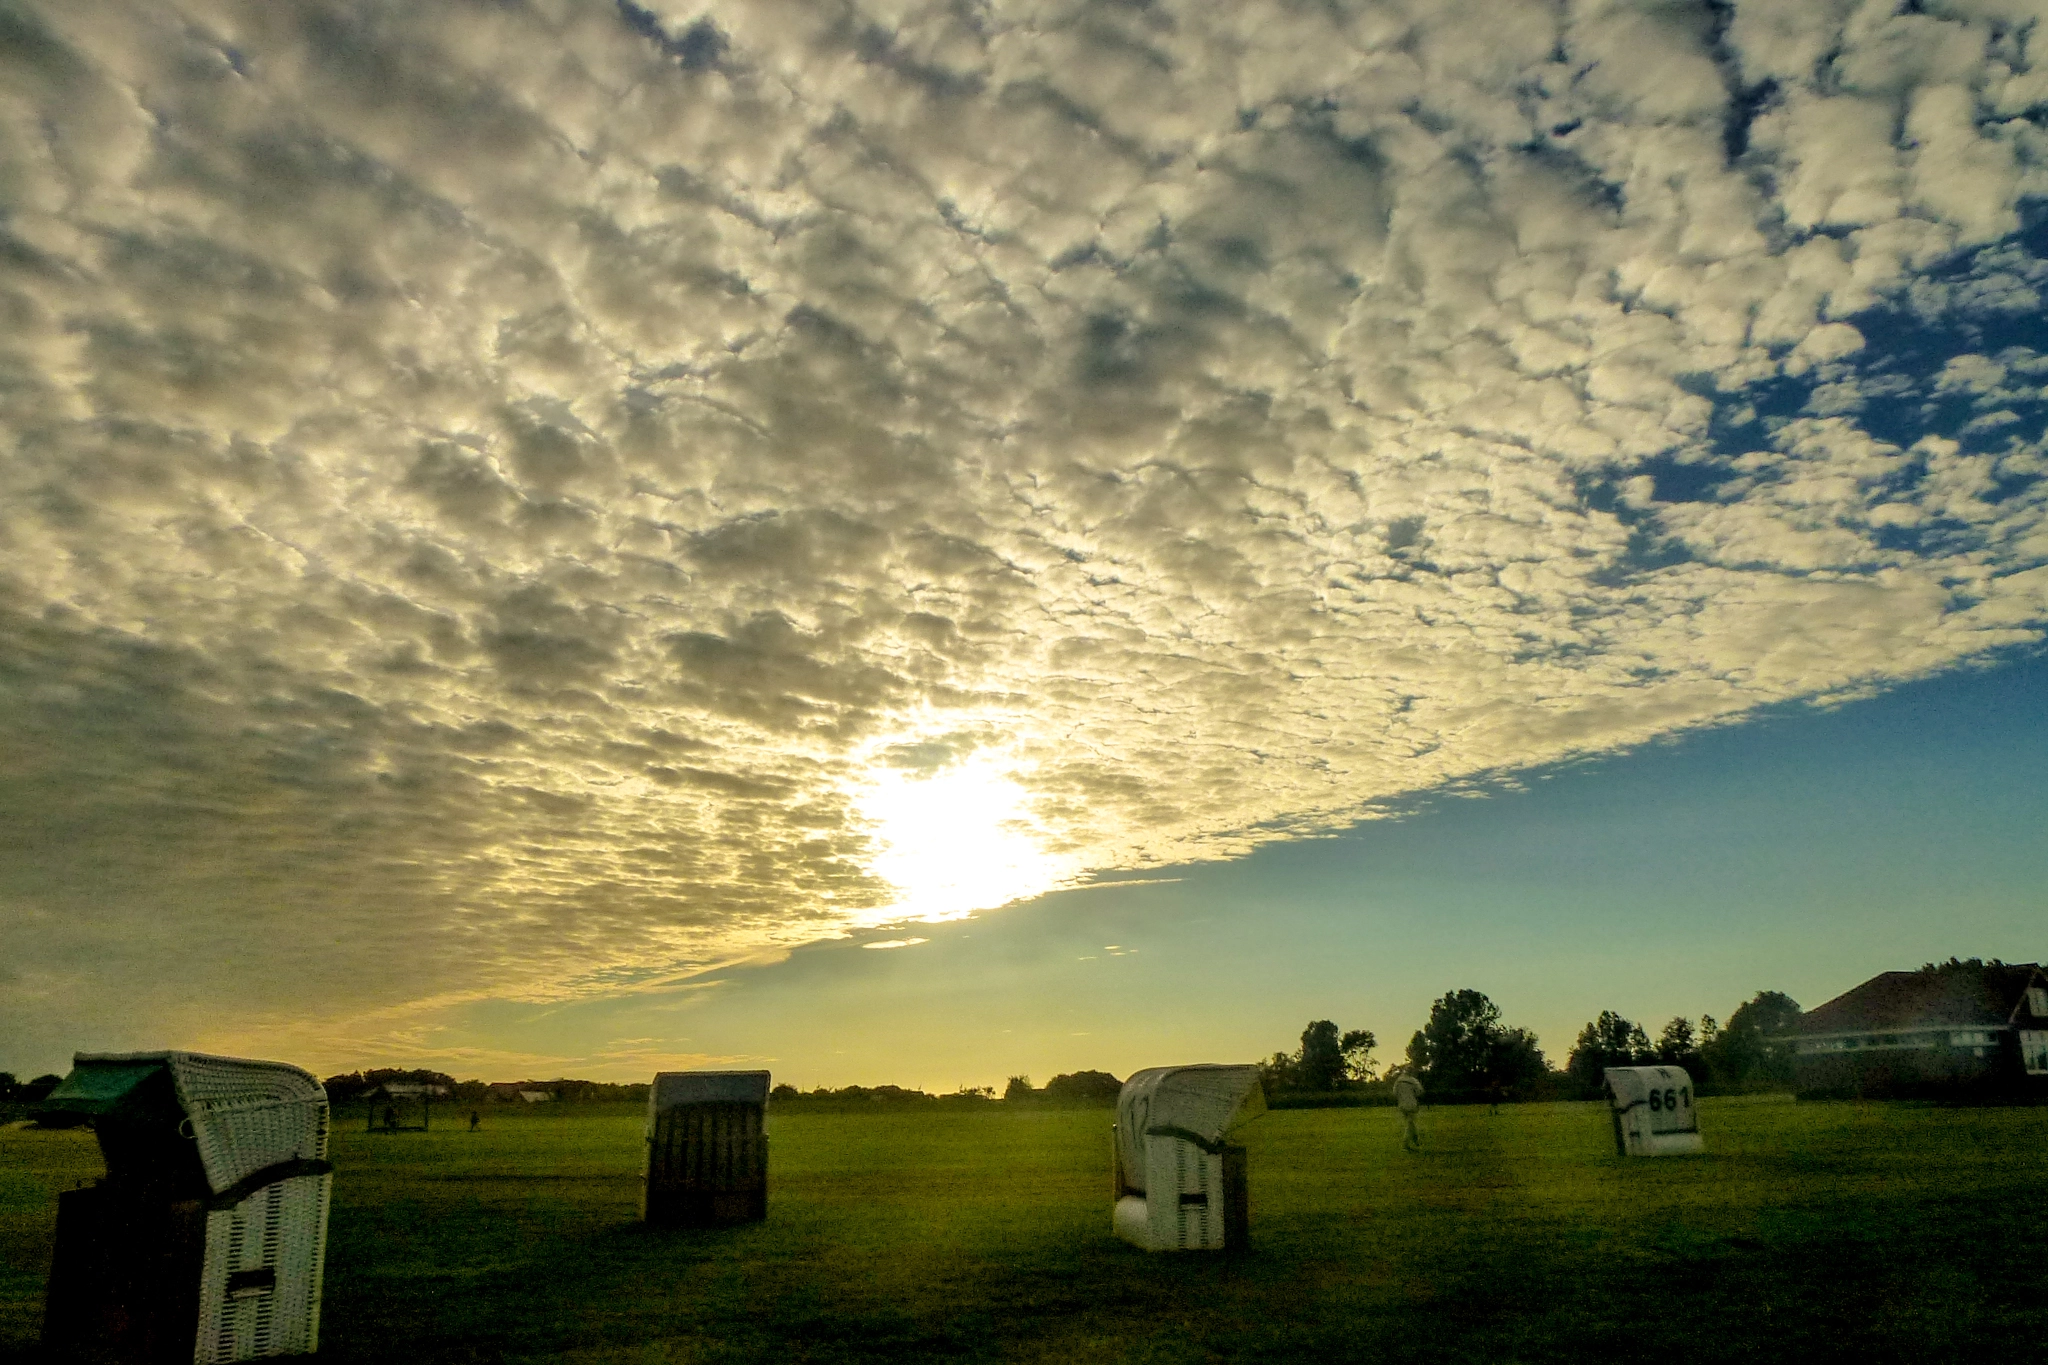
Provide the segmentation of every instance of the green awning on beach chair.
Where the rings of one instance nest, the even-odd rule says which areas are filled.
[[[79,1062],[61,1084],[46,1097],[41,1106],[44,1111],[96,1117],[109,1113],[122,1105],[146,1082],[165,1071],[167,1065],[162,1061],[139,1062]]]

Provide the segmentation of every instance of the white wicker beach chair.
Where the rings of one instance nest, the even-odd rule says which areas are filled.
[[[72,1075],[50,1097],[53,1107],[94,1116],[108,1160],[108,1179],[75,1207],[81,1227],[59,1230],[59,1259],[53,1268],[47,1341],[84,1345],[95,1333],[148,1331],[153,1339],[190,1332],[195,1365],[313,1352],[317,1350],[331,1177],[327,1154],[329,1112],[325,1092],[312,1075],[289,1065],[184,1052],[77,1055]],[[190,1222],[185,1210],[203,1218],[202,1248],[191,1258],[159,1255],[123,1264],[117,1229],[149,1224],[153,1218],[174,1229]],[[166,1072],[180,1117],[174,1127],[152,1122],[121,1133],[125,1103]],[[192,1301],[188,1292],[148,1281],[194,1275],[197,1279],[197,1322],[136,1326],[136,1318]],[[196,1153],[197,1180],[167,1179],[163,1173],[190,1169]],[[162,1203],[162,1215],[123,1205]],[[135,1302],[115,1303],[107,1295],[119,1292]],[[96,1291],[94,1279],[119,1288]]]
[[[1609,1103],[1618,1155],[1645,1156],[1696,1154],[1704,1150],[1699,1128],[1692,1080],[1684,1068],[1673,1066],[1605,1068],[1604,1087]]]
[[[1120,1092],[1113,1136],[1113,1229],[1117,1235],[1147,1250],[1215,1250],[1244,1247],[1249,1233],[1246,1150],[1226,1140],[1234,1126],[1265,1111],[1263,1092],[1256,1066],[1201,1065],[1144,1070],[1133,1075]]]

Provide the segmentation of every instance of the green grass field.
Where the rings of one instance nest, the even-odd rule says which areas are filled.
[[[1709,1156],[1623,1162],[1614,1157],[1603,1110],[1580,1103],[1425,1111],[1426,1152],[1404,1156],[1390,1109],[1274,1112],[1248,1125],[1254,1246],[1247,1256],[1144,1255],[1109,1236],[1107,1111],[774,1115],[769,1221],[721,1232],[651,1232],[637,1223],[638,1112],[488,1112],[485,1131],[385,1136],[340,1129],[321,1355],[337,1361],[809,1361],[1614,1360],[1759,1361],[1855,1352],[1867,1361],[1956,1359],[1969,1350],[2031,1360],[2048,1337],[2048,1109],[1946,1110],[1904,1105],[1797,1105],[1774,1097],[1701,1103]],[[100,1171],[90,1132],[0,1131],[0,1355],[33,1355],[57,1191]]]

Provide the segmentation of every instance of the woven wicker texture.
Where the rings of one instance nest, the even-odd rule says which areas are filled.
[[[660,1073],[650,1091],[643,1211],[646,1220],[656,1224],[711,1225],[758,1219],[766,1216],[768,1153],[763,1107],[770,1079],[767,1072]]]
[[[269,1166],[296,1158],[325,1159],[328,1128],[326,1094],[311,1074],[288,1064],[179,1052],[77,1055],[76,1062],[162,1062],[169,1068],[213,1193],[224,1193],[246,1177]]]
[[[201,1283],[201,1314],[195,1352],[195,1365],[206,1365],[312,1352],[316,1349],[331,1175],[295,1177],[264,1187],[232,1208],[213,1211],[208,1217],[206,1254]],[[267,1282],[238,1290],[232,1287],[234,1272],[270,1272]]]
[[[1234,1126],[1265,1112],[1263,1091],[1256,1066],[1203,1064],[1142,1070],[1131,1075],[1119,1093],[1117,1125],[1126,1183],[1139,1193],[1149,1189],[1146,1138],[1156,1134],[1181,1136],[1213,1150]]]
[[[195,1365],[310,1353],[317,1349],[331,1180],[330,1174],[301,1174],[264,1185],[231,1206],[207,1213],[205,1254],[201,1275]],[[79,1055],[78,1062],[160,1062],[168,1067],[209,1184],[216,1195],[227,1192],[251,1175],[292,1160],[325,1160],[330,1117],[325,1092],[311,1074],[290,1065],[183,1052]]]

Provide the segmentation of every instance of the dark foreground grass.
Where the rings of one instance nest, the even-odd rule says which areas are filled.
[[[1110,1238],[1106,1111],[774,1116],[770,1219],[726,1232],[652,1232],[636,1223],[640,1119],[635,1111],[491,1114],[485,1131],[386,1136],[339,1132],[322,1357],[388,1363],[554,1359],[586,1362],[959,1360],[1004,1361],[1808,1360],[1853,1353],[1867,1362],[2034,1357],[2048,1332],[2048,1109],[1946,1110],[1898,1105],[1802,1105],[1769,1099],[1703,1102],[1709,1156],[1623,1163],[1613,1156],[1603,1111],[1585,1104],[1426,1112],[1426,1152],[1405,1157],[1389,1109],[1275,1112],[1248,1126],[1255,1247],[1245,1256],[1145,1255]],[[0,1353],[27,1354],[38,1330],[56,1190],[99,1171],[89,1133],[0,1132]]]

